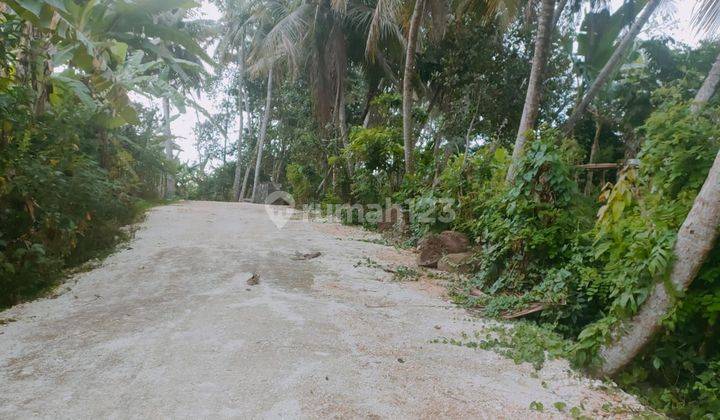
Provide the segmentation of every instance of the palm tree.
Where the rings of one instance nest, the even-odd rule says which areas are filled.
[[[259,137],[257,147],[257,153],[255,171],[251,196],[251,201],[255,202],[261,167],[263,154],[263,148],[267,131],[267,126],[269,121],[271,109],[273,73],[273,67],[271,66],[268,71],[266,101],[263,119],[261,124]]]
[[[237,76],[238,84],[237,88],[238,92],[237,104],[238,112],[238,137],[236,149],[237,149],[237,159],[233,183],[232,197],[234,201],[240,201],[241,184],[240,179],[242,171],[241,170],[240,160],[242,148],[244,141],[244,126],[243,105],[245,101],[244,85],[245,61],[245,50],[244,46],[245,42],[244,38],[240,41],[237,54],[238,72]]]
[[[413,132],[412,109],[413,94],[412,89],[412,80],[414,73],[414,66],[418,35],[424,10],[425,0],[415,0],[415,2],[408,31],[405,61],[402,90],[403,103],[402,109],[405,172],[406,176],[412,174],[413,170],[413,154],[415,142],[415,138]]]
[[[525,102],[521,119],[512,154],[512,163],[507,173],[506,182],[514,182],[516,169],[515,165],[521,157],[529,132],[534,128],[539,110],[542,91],[543,74],[549,55],[551,36],[553,29],[555,10],[555,0],[542,0],[540,15],[538,21],[538,28],[535,40],[535,48]]]
[[[674,306],[675,299],[673,295],[686,291],[695,278],[707,257],[712,250],[717,239],[720,222],[720,149],[703,185],[678,233],[676,242],[673,249],[675,260],[670,273],[670,283],[675,291],[671,294],[667,289],[665,282],[658,281],[637,314],[617,330],[623,332],[611,343],[600,348],[600,352],[603,362],[600,373],[612,377],[635,358],[661,328],[662,320]]]
[[[238,112],[238,137],[236,146],[237,158],[232,191],[232,200],[237,201],[243,198],[245,183],[241,184],[242,170],[240,163],[242,149],[245,137],[245,125],[243,109],[244,103],[249,117],[249,110],[245,90],[245,79],[246,61],[245,52],[247,33],[247,29],[255,23],[254,14],[257,6],[256,2],[243,2],[239,4],[232,2],[225,5],[222,33],[215,53],[221,62],[228,63],[234,58],[237,68],[237,96],[236,100]],[[246,169],[245,181],[249,172],[250,162]]]
[[[242,185],[239,195],[239,199],[240,201],[244,199],[246,195],[248,181],[250,172],[255,158],[257,154],[257,141],[250,152],[250,158],[247,165],[243,176]],[[248,98],[246,96],[245,107],[245,112],[248,117],[248,139],[252,138],[252,115],[250,112],[250,106]]]
[[[603,87],[610,79],[621,63],[625,55],[632,45],[636,37],[663,0],[649,0],[645,7],[627,32],[623,37],[615,50],[592,84],[586,92],[583,98],[576,107],[570,117],[565,124],[563,129],[566,135],[570,134],[590,104]]]
[[[720,53],[711,68],[703,84],[695,96],[692,106],[693,112],[698,112],[703,105],[707,104],[716,90],[719,82],[720,82]]]
[[[418,47],[420,31],[423,18],[429,17],[429,33],[432,40],[439,41],[444,34],[449,15],[447,0],[415,0],[409,22],[405,25],[400,23],[401,0],[377,0],[368,34],[366,51],[370,57],[376,49],[382,33],[388,33],[399,32],[399,27],[404,26],[408,27],[405,45],[405,56],[402,87],[403,103],[402,107],[405,171],[406,175],[413,172],[413,154],[416,142],[412,116],[412,108],[414,99],[413,82],[415,75],[415,55]],[[454,14],[460,16],[468,10],[474,8],[482,7],[485,18],[494,18],[499,15],[508,21],[515,16],[520,4],[519,0],[470,0],[460,2]],[[552,24],[552,12],[550,18]]]
[[[674,295],[683,293],[689,288],[717,241],[720,222],[720,149],[706,179],[691,208],[678,232],[673,251],[675,257],[669,277],[669,283],[674,290],[671,294],[665,281],[656,283],[651,292],[636,315],[617,329],[618,333],[612,342],[601,347],[600,352],[603,362],[599,372],[604,375],[614,375],[634,359],[660,329],[662,321],[673,307],[675,300]],[[702,0],[699,4],[694,17],[695,24],[702,29],[714,31],[720,28],[720,0]],[[702,86],[697,93],[692,104],[692,109],[696,114],[717,90],[720,69],[719,58],[712,67]]]

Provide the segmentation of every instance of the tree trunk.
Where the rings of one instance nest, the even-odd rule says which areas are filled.
[[[469,153],[470,139],[474,126],[476,120],[479,112],[480,103],[478,102],[474,113],[472,116],[470,123],[466,132],[465,141],[465,148],[462,160],[460,172],[462,176],[466,166],[468,153]]]
[[[596,129],[595,134],[588,161],[589,164],[595,163],[599,149],[599,142],[602,130],[602,124],[598,118],[596,121]],[[588,168],[587,173],[587,178],[585,188],[585,194],[589,195],[593,185],[593,176],[594,172]]]
[[[347,149],[349,142],[348,126],[347,123],[346,106],[345,87],[343,79],[345,75],[338,75],[337,88],[337,99],[336,104],[337,108],[338,122],[341,136],[341,140],[343,149]],[[354,169],[351,160],[346,160],[346,167],[349,177],[353,177]]]
[[[554,13],[552,27],[553,30],[556,30],[564,9],[567,3],[567,0],[560,0],[557,4]]]
[[[538,23],[538,28],[535,41],[535,48],[525,101],[512,156],[512,161],[505,180],[510,183],[514,181],[517,163],[522,156],[528,134],[534,128],[538,115],[543,86],[543,75],[549,54],[555,5],[555,0],[543,0]]]
[[[582,116],[589,105],[594,99],[604,85],[609,81],[611,76],[619,66],[629,48],[643,27],[663,0],[649,0],[649,1],[629,30],[622,39],[620,43],[593,83],[587,91],[584,97],[565,124],[564,131],[565,135],[570,135],[573,131],[575,126]]]
[[[378,85],[371,82],[368,87],[368,92],[367,90],[365,105],[361,119],[363,122],[363,128],[368,128],[370,123],[371,115],[371,111],[372,101],[378,93]]]
[[[675,259],[670,276],[670,284],[679,293],[686,291],[696,276],[717,239],[720,222],[720,150],[718,152],[704,184],[694,202],[692,207],[679,231],[674,250]],[[599,351],[604,362],[599,373],[612,376],[617,373],[635,357],[660,329],[662,320],[674,305],[674,300],[668,291],[664,282],[658,282],[638,313],[618,331],[623,332],[612,344],[603,346]]]
[[[257,147],[257,154],[254,178],[253,181],[253,187],[251,195],[251,202],[255,201],[262,161],[263,148],[267,130],[267,126],[269,121],[271,109],[272,85],[273,67],[271,66],[268,73],[266,100],[265,109],[260,131]]]
[[[252,150],[250,160],[249,160],[244,172],[241,191],[240,190],[239,200],[241,201],[245,198],[249,179],[249,176],[254,163],[256,162],[257,148],[258,144],[256,142]]]
[[[425,0],[416,0],[412,15],[408,32],[403,82],[403,134],[404,148],[405,170],[406,175],[411,174],[413,170],[413,162],[412,160],[415,140],[413,135],[412,112],[412,80],[414,72],[415,53],[416,51],[418,34],[424,9]]]
[[[170,103],[168,97],[163,97],[163,111],[164,133],[166,137],[164,144],[164,150],[166,159],[170,162],[174,161],[173,152],[173,143],[170,122]],[[169,172],[166,174],[166,178],[165,199],[173,199],[175,195],[175,183],[174,174]]]
[[[108,130],[104,127],[100,127],[98,133],[99,139],[100,165],[102,168],[109,171],[110,167],[110,147],[109,143]]]
[[[691,108],[693,112],[698,112],[702,106],[704,106],[708,102],[715,92],[720,81],[720,56],[719,54],[703,84],[697,93],[692,104]]]
[[[254,160],[257,153],[257,141],[256,141],[249,156],[251,157],[247,164],[243,178],[241,192],[240,190],[239,200],[243,200],[246,196],[247,186],[251,169],[255,160]],[[252,139],[252,115],[250,112],[249,98],[246,96],[245,107],[245,111],[248,117],[248,139]]]
[[[685,292],[692,283],[714,245],[717,239],[720,222],[720,149],[707,177],[678,233],[673,252],[675,258],[669,280],[670,285],[679,293]],[[612,343],[602,346],[599,352],[603,362],[598,374],[613,376],[634,359],[660,329],[662,320],[674,305],[674,300],[668,291],[664,282],[658,282],[655,286],[637,314],[617,330],[619,334],[614,338]],[[717,87],[717,72],[718,62],[716,61],[696,97],[694,103],[701,105],[692,107],[694,111],[699,110],[700,106],[711,98],[714,93],[710,86]]]
[[[244,48],[244,36],[240,43],[238,54],[238,120],[239,126],[237,146],[237,157],[232,192],[234,201],[239,201],[241,189],[241,177],[242,173],[241,168],[241,154],[244,137],[244,123],[243,106],[245,101],[244,86],[245,61]]]
[[[434,135],[433,154],[434,172],[433,177],[432,188],[436,187],[438,183],[441,170],[440,154],[442,138],[440,135],[440,131],[437,129]]]

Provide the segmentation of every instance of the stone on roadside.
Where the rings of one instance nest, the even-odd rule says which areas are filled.
[[[404,225],[404,214],[401,209],[396,206],[394,206],[384,210],[383,209],[380,219],[377,224],[378,231],[383,232],[395,229],[397,227],[402,228]]]
[[[417,248],[418,252],[417,261],[418,266],[434,268],[444,253],[444,243],[440,236],[440,235],[428,233],[418,243]]]
[[[471,261],[473,254],[472,252],[462,252],[460,253],[452,253],[444,255],[437,263],[437,267],[439,270],[451,273],[466,273],[471,271],[470,261]]]
[[[459,232],[453,231],[443,231],[440,235],[440,237],[443,242],[444,248],[444,252],[450,254],[461,253],[467,251],[469,246],[469,241],[468,237],[464,234]]]

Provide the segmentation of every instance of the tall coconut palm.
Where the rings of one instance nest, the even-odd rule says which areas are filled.
[[[239,196],[238,200],[243,200],[246,196],[247,187],[249,178],[249,175],[257,153],[257,141],[255,144],[250,154],[250,158],[247,165],[243,176],[242,185]],[[249,100],[245,100],[245,112],[248,117],[248,139],[252,138],[252,115],[250,112]]]
[[[407,40],[402,89],[403,102],[402,107],[403,133],[405,171],[406,176],[412,174],[413,170],[413,154],[415,142],[415,138],[413,132],[412,107],[413,99],[412,84],[412,80],[415,70],[415,57],[419,32],[425,4],[425,0],[415,0],[415,2],[409,26]]]
[[[405,173],[410,174],[413,170],[413,154],[416,140],[413,126],[412,109],[414,100],[413,81],[415,74],[415,60],[423,19],[428,18],[428,31],[432,40],[437,41],[441,39],[444,34],[449,14],[447,0],[415,0],[409,22],[405,25],[400,20],[402,4],[399,0],[379,0],[376,4],[368,35],[367,48],[368,54],[373,51],[383,32],[392,32],[394,27],[407,27],[407,35],[405,39],[405,56],[402,87],[403,104],[402,108]],[[508,20],[516,14],[520,2],[516,0],[471,0],[460,2],[454,16],[460,16],[466,11],[472,8],[482,7],[486,18],[493,18],[500,14]]]
[[[268,7],[256,10],[256,19],[265,22],[262,35],[253,49],[251,71],[267,70],[268,63],[276,63],[276,71],[283,71],[292,75],[303,73],[309,82],[315,116],[323,136],[328,135],[327,128],[333,123],[338,129],[341,147],[348,146],[348,131],[345,104],[345,81],[348,63],[347,52],[348,48],[346,35],[349,29],[346,24],[349,11],[355,6],[349,2],[332,2],[328,0],[317,0],[302,2],[291,0],[270,0]],[[349,172],[353,169],[349,164],[347,168]]]
[[[718,85],[720,82],[720,53],[716,59],[702,85],[696,95],[693,102],[692,107],[693,112],[698,112],[703,105],[707,104],[717,89]]]
[[[534,53],[525,102],[515,143],[512,156],[512,163],[507,174],[506,180],[510,183],[514,181],[516,170],[516,163],[521,157],[529,132],[534,128],[539,110],[543,84],[543,74],[549,55],[551,36],[553,29],[555,10],[555,0],[542,0],[535,43]]]
[[[657,283],[636,315],[622,325],[612,342],[601,347],[600,353],[603,362],[599,372],[604,375],[614,375],[634,359],[651,340],[660,329],[662,321],[674,306],[676,294],[682,295],[690,286],[716,243],[720,224],[720,149],[706,179],[679,231],[673,248],[674,260],[668,282]],[[694,17],[695,24],[702,29],[714,31],[720,28],[720,0],[703,0],[699,4]],[[712,67],[702,86],[697,93],[692,104],[692,112],[698,112],[717,90],[720,57]],[[667,287],[673,287],[673,293],[668,291]]]
[[[566,135],[570,134],[579,120],[600,91],[611,78],[621,63],[637,36],[658,7],[662,4],[664,0],[649,0],[635,21],[621,40],[614,52],[585,93],[583,98],[576,107],[564,126],[564,131]]]
[[[256,195],[259,182],[262,160],[264,143],[266,138],[268,122],[269,122],[271,112],[272,100],[273,66],[268,69],[266,100],[264,114],[260,129],[260,132],[257,147],[257,153],[255,170],[253,183],[253,187],[251,195],[251,201],[255,202],[257,195]]]
[[[239,43],[237,55],[238,72],[237,77],[238,81],[237,84],[238,96],[237,100],[238,116],[238,138],[236,147],[237,153],[237,158],[233,183],[232,195],[234,201],[240,200],[241,184],[241,180],[242,172],[240,162],[241,154],[244,141],[244,116],[243,107],[245,100],[244,86],[245,68],[245,41],[243,38]]]
[[[405,175],[412,174],[414,165],[413,156],[416,140],[412,115],[412,109],[414,100],[413,81],[416,72],[415,61],[419,40],[419,36],[423,18],[427,16],[430,20],[430,33],[436,41],[441,38],[445,30],[448,16],[447,3],[443,0],[415,0],[408,27],[405,48],[405,56],[402,86],[402,112],[404,153]]]

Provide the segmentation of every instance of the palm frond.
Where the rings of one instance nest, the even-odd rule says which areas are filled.
[[[532,2],[527,2],[522,0],[460,0],[455,10],[456,19],[471,10],[480,9],[485,20],[490,21],[498,18],[504,25],[508,25],[519,13],[524,4],[527,3],[527,7],[533,7]]]
[[[312,13],[315,7],[310,4],[302,3],[289,13],[285,14],[267,33],[259,44],[255,48],[251,54],[255,62],[250,68],[250,72],[256,74],[261,72],[278,59],[286,59],[289,63],[291,67],[296,68],[301,55],[302,45],[308,33],[308,27]]]
[[[699,0],[693,11],[691,22],[698,32],[702,32],[709,34],[716,35],[720,26],[720,0]]]
[[[398,21],[403,4],[403,0],[378,0],[372,15],[366,45],[366,55],[370,58],[374,57],[378,49],[379,43],[384,37],[399,34],[399,28]]]
[[[331,0],[331,8],[335,11],[339,13],[343,14],[347,11],[348,5],[348,1],[346,0]]]

